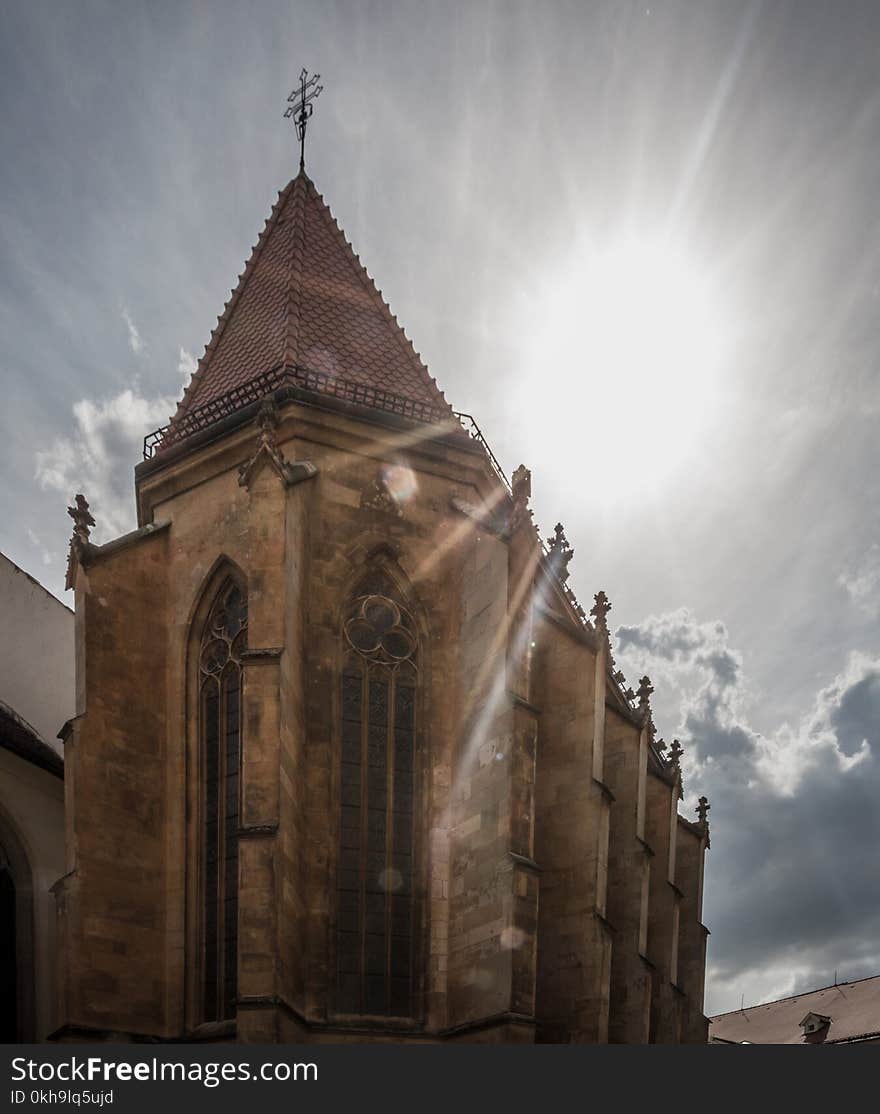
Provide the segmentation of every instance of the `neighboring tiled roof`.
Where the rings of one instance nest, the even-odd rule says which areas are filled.
[[[171,427],[172,434],[185,416],[274,369],[295,368],[398,396],[450,415],[448,404],[307,175],[302,171],[281,193],[178,408]]]
[[[63,777],[63,760],[59,754],[39,736],[37,732],[11,708],[0,702],[0,747],[9,751],[59,777]]]
[[[736,1043],[779,1044],[840,1043],[880,1036],[880,975],[849,983],[844,983],[742,1010],[720,1015],[710,1020],[709,1038]],[[815,1036],[805,1037],[800,1024],[808,1012],[831,1017],[831,1023],[820,1042]]]

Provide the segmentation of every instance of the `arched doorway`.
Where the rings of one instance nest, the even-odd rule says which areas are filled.
[[[2,860],[2,848],[0,848],[0,1044],[18,1041],[18,1014],[16,916],[16,891],[11,872]]]
[[[35,1037],[33,884],[30,864],[23,845],[11,823],[0,812],[0,1043],[31,1042]]]

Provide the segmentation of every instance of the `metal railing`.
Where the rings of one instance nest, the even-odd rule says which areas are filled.
[[[284,386],[288,386],[425,423],[440,423],[449,420],[451,412],[424,402],[355,381],[341,379],[305,368],[279,366],[260,374],[203,405],[185,413],[171,423],[152,432],[144,438],[143,459],[149,459],[251,403],[261,401],[268,394]]]
[[[485,452],[495,473],[502,482],[509,493],[513,493],[509,480],[472,415],[453,411],[455,417],[469,437],[479,443]]]

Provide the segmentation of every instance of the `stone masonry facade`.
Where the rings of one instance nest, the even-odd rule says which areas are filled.
[[[570,551],[540,543],[528,505],[528,472],[519,469],[509,489],[487,452],[452,416],[429,424],[363,399],[307,388],[301,381],[278,386],[168,443],[136,470],[138,530],[101,547],[90,543],[87,521],[74,532],[69,579],[76,596],[77,712],[66,736],[67,873],[57,888],[61,964],[58,1039],[635,1043],[705,1042],[702,881],[709,826],[680,816],[681,769],[655,737],[647,678],[635,698],[612,661],[603,593],[588,619],[565,584]],[[219,592],[232,582],[247,600],[247,626],[237,643],[240,703],[226,709],[226,836],[225,929],[211,920],[216,868],[204,845],[214,809],[200,646]],[[227,1011],[206,1011],[204,986],[219,938],[234,991]],[[397,615],[386,657],[347,617]],[[343,677],[362,677],[369,686],[362,753]],[[376,699],[393,672],[398,704],[379,724]],[[352,1008],[343,985],[367,1002],[395,1002],[386,1009]],[[247,319],[229,333],[250,353]],[[203,394],[211,374],[210,352],[196,376]],[[350,968],[343,952],[349,938],[361,942]],[[345,320],[338,304],[327,319],[338,330]]]

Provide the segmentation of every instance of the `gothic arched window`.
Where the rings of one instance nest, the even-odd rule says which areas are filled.
[[[6,861],[2,846],[0,844],[0,1042],[13,1043],[20,1040],[18,1010],[18,941],[16,900],[17,896],[14,879]]]
[[[202,783],[202,1017],[206,1022],[234,1017],[237,989],[238,893],[238,842],[242,720],[242,686],[241,655],[247,640],[247,596],[235,582],[227,582],[218,595],[203,631],[199,655],[200,700],[199,727],[203,776]]]
[[[413,815],[415,734],[418,681],[418,641],[413,618],[392,597],[394,589],[383,581],[352,601],[344,617],[344,655],[341,680],[340,801],[340,836],[337,880],[336,973],[336,1007],[340,1013],[411,1017],[413,1010]]]
[[[35,1038],[33,874],[24,844],[19,832],[0,811],[0,1043],[32,1042]],[[0,706],[0,720],[7,718]]]

